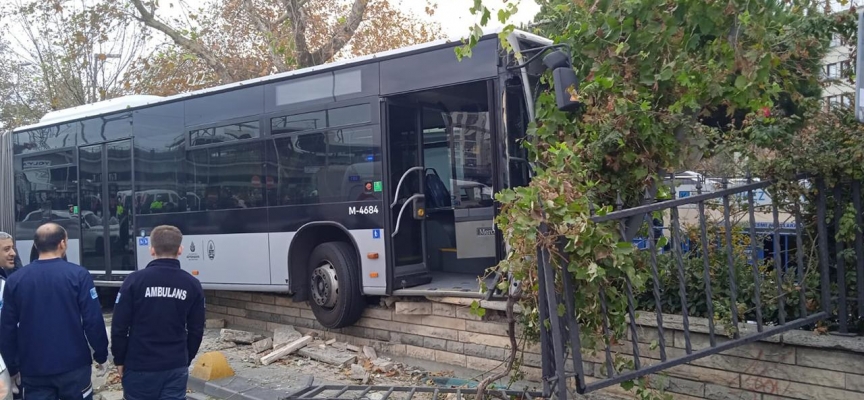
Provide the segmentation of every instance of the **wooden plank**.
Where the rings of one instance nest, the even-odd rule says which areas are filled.
[[[268,365],[304,347],[314,339],[310,336],[304,336],[304,337],[277,349],[261,358],[260,360],[263,365]]]

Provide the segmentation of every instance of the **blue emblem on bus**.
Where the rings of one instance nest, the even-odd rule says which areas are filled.
[[[373,232],[373,239],[380,239],[381,237],[381,230],[379,229],[374,229]]]
[[[149,238],[147,237],[140,237],[138,240],[138,245],[141,246],[148,246],[149,244]]]

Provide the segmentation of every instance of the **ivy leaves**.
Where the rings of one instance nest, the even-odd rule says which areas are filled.
[[[497,222],[512,252],[500,266],[523,282],[523,308],[536,319],[536,247],[548,248],[556,267],[571,271],[584,343],[611,342],[625,335],[628,306],[624,288],[630,285],[635,293],[642,293],[652,274],[630,243],[621,241],[617,223],[595,224],[590,217],[612,211],[611,205],[629,207],[640,204],[666,173],[691,167],[704,156],[733,149],[742,154],[758,154],[755,149],[787,149],[803,129],[819,93],[818,80],[821,59],[827,50],[828,39],[840,22],[852,27],[847,19],[822,15],[818,1],[744,0],[712,1],[698,0],[545,0],[535,32],[570,47],[574,67],[582,81],[579,93],[585,107],[572,115],[559,112],[548,92],[537,96],[537,121],[529,132],[533,144],[527,147],[536,171],[530,186],[502,191],[497,197],[503,206]],[[479,26],[489,22],[491,15],[480,0],[475,0],[472,13],[481,17]],[[469,55],[473,36],[480,31],[477,26],[456,55]],[[602,335],[602,322],[608,316],[612,338]],[[537,327],[542,321],[528,320],[527,326]],[[542,220],[549,232],[538,232]],[[605,297],[607,309],[601,308],[601,296]],[[851,136],[833,138],[838,143]],[[818,131],[808,143],[817,142]]]

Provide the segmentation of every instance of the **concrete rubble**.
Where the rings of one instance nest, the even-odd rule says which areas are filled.
[[[262,353],[268,350],[273,349],[273,339],[269,338],[266,338],[253,343],[252,342],[252,347],[255,353]]]
[[[334,338],[326,339],[318,339],[314,333],[305,335],[288,325],[273,330],[272,337],[263,337],[252,332],[232,329],[220,329],[220,343],[216,349],[235,349],[241,351],[251,351],[242,360],[259,365],[266,366],[276,363],[299,366],[307,365],[301,358],[288,361],[288,356],[294,356],[328,365],[343,373],[347,377],[362,384],[367,384],[378,378],[385,377],[395,377],[401,375],[412,378],[414,374],[405,372],[405,367],[387,358],[379,357],[376,350],[368,345],[361,347],[338,341]]]
[[[231,329],[221,329],[220,334],[221,340],[224,342],[232,342],[238,344],[246,344],[248,345],[260,340],[264,339],[264,336],[256,334],[251,332]]]
[[[284,345],[295,341],[301,338],[303,335],[292,327],[280,327],[273,331],[273,349],[276,349]]]
[[[298,332],[294,327],[284,326],[262,335],[254,332],[220,327],[217,321],[208,324],[219,327],[205,330],[205,336],[198,355],[213,351],[221,351],[239,377],[247,378],[258,385],[276,390],[294,390],[308,384],[307,379],[314,376],[315,382],[371,385],[414,386],[436,385],[435,380],[451,376],[455,372],[447,366],[441,364],[430,372],[423,368],[417,368],[378,354],[374,348],[367,346],[357,346],[328,337],[320,337],[313,331]],[[110,365],[107,373],[101,377],[93,375],[94,398],[107,400],[122,399],[121,380],[114,366]],[[373,391],[367,394],[364,400],[380,400],[384,394]],[[190,393],[189,398],[195,399],[202,398],[200,393]],[[420,363],[429,369],[428,362]]]

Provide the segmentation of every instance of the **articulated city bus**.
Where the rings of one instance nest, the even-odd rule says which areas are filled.
[[[99,286],[118,286],[125,276],[149,262],[149,230],[161,224],[175,225],[184,232],[182,266],[212,290],[288,292],[300,300],[308,300],[321,324],[334,328],[352,324],[361,315],[366,296],[480,296],[478,278],[504,256],[504,244],[495,227],[495,191],[528,183],[529,166],[519,142],[526,134],[542,73],[549,69],[570,87],[576,80],[568,55],[546,39],[520,31],[511,33],[507,50],[493,33],[482,38],[473,50],[473,57],[457,61],[453,49],[460,41],[441,41],[169,97],[130,96],[48,114],[37,124],[16,129],[9,139],[14,150],[14,195],[17,247],[25,256],[31,252],[34,229],[49,220],[63,225],[70,235],[68,259],[90,269]],[[566,90],[556,90],[562,110],[576,104]]]

